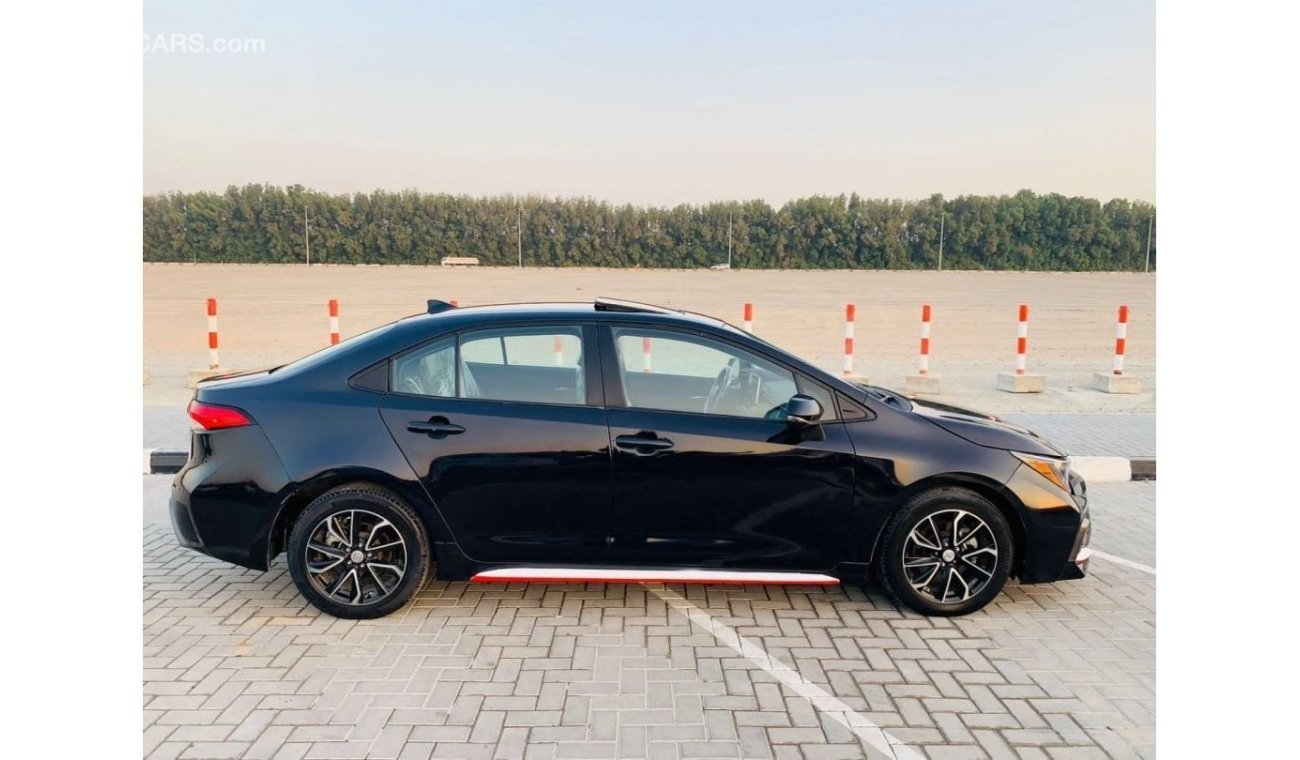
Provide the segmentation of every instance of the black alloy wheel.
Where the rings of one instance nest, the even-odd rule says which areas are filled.
[[[946,487],[923,492],[912,498],[899,509],[886,529],[876,563],[877,571],[891,594],[901,603],[926,615],[961,615],[980,609],[1000,593],[1010,574],[1014,546],[1011,531],[1004,515],[984,497],[965,489]]]
[[[288,550],[289,570],[297,587],[312,604],[326,613],[345,618],[362,619],[383,616],[405,605],[427,582],[430,564],[429,542],[418,518],[400,499],[384,490],[361,484],[336,488],[316,499],[299,517],[291,532]]]

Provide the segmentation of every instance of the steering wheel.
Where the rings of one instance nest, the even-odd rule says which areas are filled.
[[[732,356],[716,377],[706,398],[703,411],[707,413],[713,410],[721,399],[728,387],[733,384],[739,375],[740,367],[738,358]]]

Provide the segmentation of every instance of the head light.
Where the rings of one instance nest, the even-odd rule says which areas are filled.
[[[1017,452],[1012,452],[1017,458],[1030,468],[1064,491],[1070,492],[1067,460],[1051,458]]]

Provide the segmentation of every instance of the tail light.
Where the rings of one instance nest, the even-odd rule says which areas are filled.
[[[254,425],[252,418],[243,411],[237,408],[206,403],[192,400],[189,405],[187,410],[190,417],[200,427],[208,431]]]

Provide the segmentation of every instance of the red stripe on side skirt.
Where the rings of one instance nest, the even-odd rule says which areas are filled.
[[[649,575],[635,578],[603,576],[596,574],[588,576],[551,576],[476,575],[471,578],[472,583],[550,583],[555,584],[596,583],[619,584],[646,583],[684,584],[697,585],[801,585],[834,586],[840,585],[840,580],[835,578],[779,579],[764,578],[761,574],[756,573],[750,578],[725,578],[721,579],[680,575],[667,575],[663,576]]]

